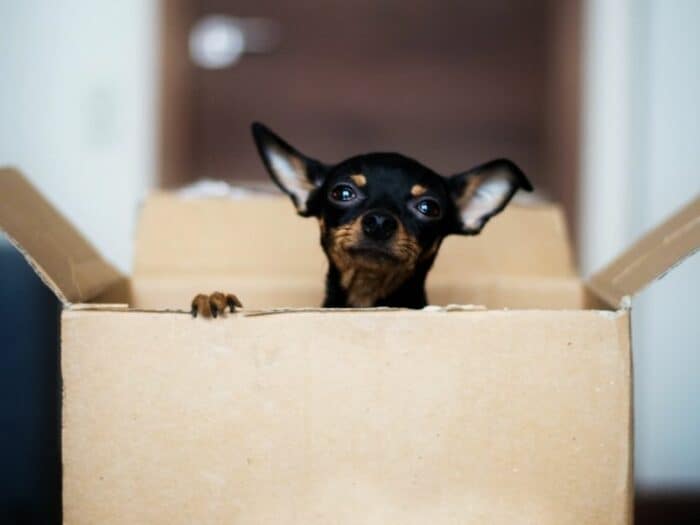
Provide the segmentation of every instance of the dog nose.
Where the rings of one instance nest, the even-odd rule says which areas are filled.
[[[390,238],[395,232],[398,226],[396,219],[390,214],[382,212],[370,212],[365,215],[362,220],[362,227],[366,236],[374,240],[384,241]]]

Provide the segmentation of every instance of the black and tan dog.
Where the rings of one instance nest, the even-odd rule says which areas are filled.
[[[255,123],[251,128],[259,153],[274,182],[291,198],[300,216],[318,218],[321,232],[321,244],[328,259],[324,307],[365,307],[382,306],[420,308],[426,306],[425,281],[443,239],[450,234],[477,235],[490,218],[503,210],[518,189],[533,190],[528,179],[513,162],[503,159],[494,160],[450,177],[441,176],[413,159],[394,153],[373,153],[356,156],[332,165],[325,164],[302,154],[261,124]],[[199,294],[192,303],[193,314],[214,315],[228,307],[232,310],[240,304],[235,296],[217,293],[210,296]]]

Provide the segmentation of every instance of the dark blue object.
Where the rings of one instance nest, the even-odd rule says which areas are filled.
[[[56,298],[40,280],[18,252],[0,237],[0,524],[56,524],[61,523],[60,412],[59,319],[60,307]]]

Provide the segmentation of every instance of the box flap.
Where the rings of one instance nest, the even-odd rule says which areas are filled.
[[[122,278],[119,272],[102,258],[98,253],[78,232],[28,181],[21,173],[11,168],[0,168],[0,229],[17,248],[44,282],[64,304],[87,302]]]
[[[692,254],[700,248],[700,195],[683,208],[658,226],[646,234],[607,266],[592,276],[588,284],[593,291],[612,306],[620,307],[626,305],[629,298],[654,280],[659,278],[681,261]]]
[[[306,278],[320,281],[326,270],[326,261],[319,244],[319,227],[315,220],[297,217],[287,198],[264,196],[236,200],[228,198],[184,198],[161,192],[150,197],[145,205],[140,218],[135,249],[134,280],[146,277],[233,277]],[[464,282],[486,276],[510,276],[577,277],[561,209],[552,205],[521,206],[511,205],[505,212],[491,221],[483,234],[476,237],[451,236],[445,242],[431,274],[436,281]]]

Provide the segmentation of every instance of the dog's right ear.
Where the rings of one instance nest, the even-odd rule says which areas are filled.
[[[283,192],[290,196],[299,214],[303,216],[309,216],[317,214],[309,205],[310,198],[315,190],[323,184],[328,168],[323,164],[302,154],[262,124],[255,122],[252,126],[252,133],[259,153],[274,182],[278,185]]]

